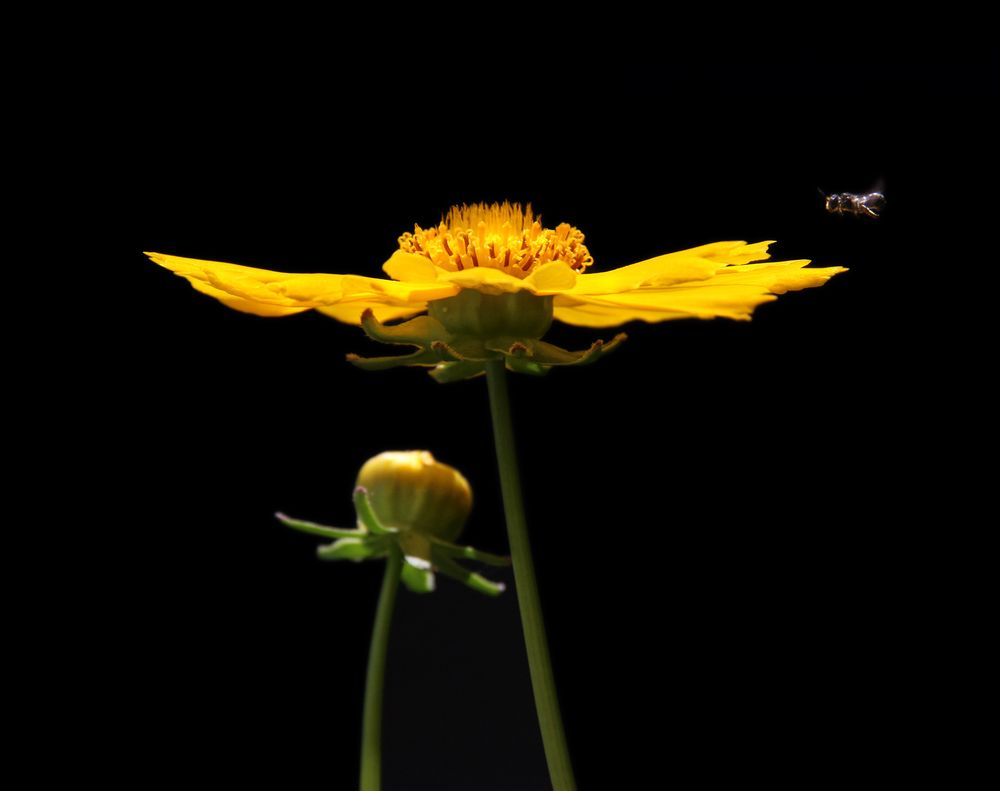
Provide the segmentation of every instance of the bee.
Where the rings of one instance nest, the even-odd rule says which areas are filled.
[[[878,217],[886,202],[885,195],[880,190],[862,194],[844,193],[825,194],[820,189],[820,194],[825,198],[825,210],[832,214],[848,214],[860,217],[868,216],[874,218]]]

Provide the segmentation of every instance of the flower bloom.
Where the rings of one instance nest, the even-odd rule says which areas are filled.
[[[362,368],[384,368],[402,364],[432,366],[440,382],[482,374],[486,361],[502,356],[511,370],[543,374],[550,366],[589,363],[618,344],[624,335],[581,352],[568,352],[540,341],[554,319],[573,325],[596,328],[616,326],[634,320],[653,322],[686,318],[749,319],[755,307],[788,291],[820,286],[844,267],[807,268],[810,260],[768,261],[768,242],[718,242],[663,255],[604,272],[587,272],[593,262],[581,231],[565,223],[545,229],[529,207],[506,203],[453,207],[437,226],[401,235],[398,248],[382,267],[389,279],[346,274],[295,274],[147,252],[153,261],[187,279],[193,287],[235,309],[263,316],[284,316],[312,309],[365,329],[368,335],[383,342],[417,346],[417,352],[399,357],[350,359]],[[381,322],[411,318],[404,324],[386,327]]]
[[[314,309],[346,323],[358,325],[366,308],[380,321],[407,318],[427,311],[429,303],[472,290],[491,295],[523,292],[553,299],[553,318],[566,323],[589,327],[611,327],[633,320],[652,322],[684,318],[714,318],[749,319],[755,307],[788,291],[820,286],[844,267],[807,268],[808,260],[767,262],[769,242],[718,242],[663,255],[605,272],[587,273],[593,261],[580,231],[563,222],[554,229],[543,228],[530,209],[507,203],[454,207],[438,226],[401,235],[398,249],[381,268],[391,279],[339,274],[295,274],[147,252],[153,261],[186,278],[193,287],[235,309],[264,316],[283,316]]]

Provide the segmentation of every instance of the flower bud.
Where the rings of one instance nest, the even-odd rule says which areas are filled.
[[[470,513],[472,502],[471,488],[462,474],[453,467],[436,461],[429,451],[387,451],[369,459],[359,471],[356,486],[366,488],[373,511],[381,523],[386,527],[441,539],[450,542],[459,536]]]

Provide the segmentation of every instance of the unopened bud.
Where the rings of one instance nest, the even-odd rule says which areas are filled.
[[[453,467],[436,461],[429,451],[387,451],[369,459],[360,469],[356,485],[367,490],[372,508],[382,525],[402,531],[408,531],[452,542],[459,536],[470,513],[472,502],[471,488],[462,474]]]

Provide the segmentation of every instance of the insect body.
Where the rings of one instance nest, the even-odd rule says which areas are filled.
[[[865,216],[877,218],[885,203],[885,197],[883,193],[876,191],[864,194],[840,193],[825,195],[825,207],[828,212],[834,214],[849,214],[860,217]]]

